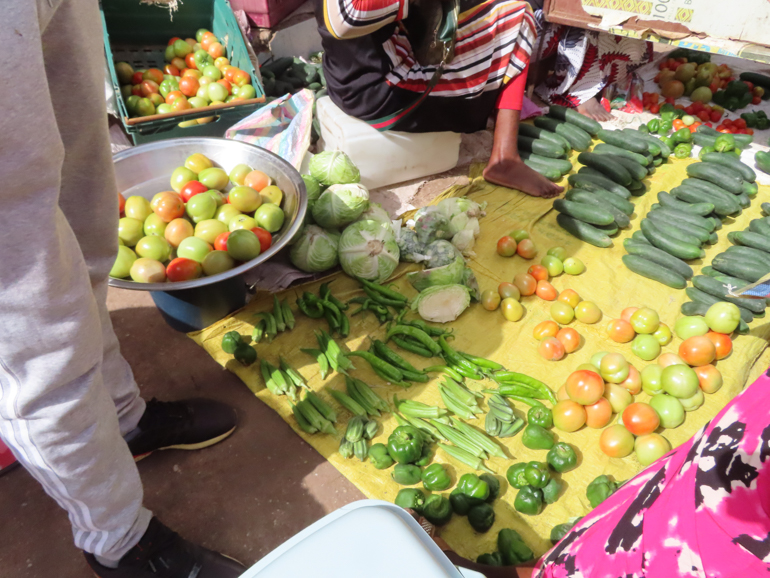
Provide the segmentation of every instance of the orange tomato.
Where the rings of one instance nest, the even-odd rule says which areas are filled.
[[[533,331],[533,335],[536,340],[541,341],[546,338],[551,337],[556,337],[557,333],[559,332],[559,328],[558,324],[551,320],[547,320],[540,323],[536,325]]]
[[[713,341],[708,337],[704,335],[700,336],[694,336],[689,338],[682,342],[679,349],[679,355],[685,363],[691,366],[700,366],[712,363],[716,357],[716,347]]]
[[[676,131],[686,126],[682,120],[680,119],[675,119],[672,123],[673,130]]]
[[[569,397],[566,391],[566,389],[565,385],[562,385],[557,392],[556,395],[558,401],[567,400],[569,400]]]
[[[180,76],[180,70],[175,65],[171,64],[167,64],[164,68],[165,75]]]
[[[154,68],[150,68],[143,73],[143,80],[151,80],[158,84],[160,84],[163,80],[164,73],[160,69]]]
[[[171,65],[175,66],[179,71],[187,67],[186,66],[185,60],[179,57],[176,57],[171,60]]]
[[[122,214],[124,211],[126,200],[122,193],[118,193],[119,205],[119,214]]]
[[[575,329],[566,327],[559,330],[556,337],[563,345],[566,353],[571,353],[577,350],[580,345],[581,338],[579,333]]]
[[[667,367],[671,365],[681,364],[685,364],[683,360],[677,355],[672,353],[664,353],[658,358],[657,363],[662,367]]]
[[[263,172],[254,169],[253,171],[249,172],[244,179],[244,185],[252,188],[257,191],[260,191],[270,185],[272,181],[268,175]]]
[[[214,43],[218,41],[217,37],[211,32],[206,32],[203,36],[200,43],[202,49],[208,51],[209,47]]]
[[[172,109],[175,111],[187,110],[192,108],[192,106],[187,99],[188,98],[178,98],[174,100],[171,104]]]
[[[538,265],[533,265],[528,268],[527,272],[538,281],[543,280],[548,282],[549,276],[547,269],[542,265],[536,264]]]
[[[141,91],[143,96],[148,97],[152,94],[157,94],[159,91],[159,87],[157,83],[152,80],[146,80],[141,83]]]
[[[199,70],[191,68],[187,68],[181,73],[181,77],[185,78],[186,77],[192,77],[196,79],[196,80],[200,78],[201,78],[202,74]]]
[[[165,239],[174,247],[177,248],[183,239],[193,236],[194,232],[194,229],[191,223],[185,219],[181,218],[177,218],[169,222],[164,232]]]
[[[621,319],[625,321],[630,322],[630,319],[634,312],[635,313],[639,308],[637,307],[629,307],[624,309],[621,313]]]
[[[537,279],[526,273],[516,274],[513,280],[513,284],[518,288],[522,296],[529,296],[534,294],[537,288]]]
[[[153,210],[164,222],[169,223],[175,219],[182,217],[185,212],[185,206],[183,201],[177,194],[173,193],[170,194],[162,193],[157,199],[153,198],[154,206],[151,206]]]
[[[568,399],[559,401],[554,405],[552,409],[554,425],[557,429],[567,432],[574,432],[581,428],[587,422],[587,415],[584,407],[578,403]]]
[[[166,104],[171,104],[177,99],[181,97],[184,98],[184,95],[179,91],[172,91],[167,94],[166,99]]]
[[[622,319],[616,319],[609,322],[607,326],[607,333],[610,339],[618,343],[627,343],[633,340],[636,335],[635,331],[629,322]]]
[[[233,68],[231,65],[227,64],[220,67],[220,71],[222,75],[223,79],[227,79],[227,71]]]
[[[537,250],[532,240],[528,238],[518,243],[517,250],[517,254],[523,258],[528,260],[534,258],[537,252]],[[234,82],[240,86],[237,79],[234,79]]]
[[[565,289],[558,295],[557,301],[559,301],[567,304],[574,309],[580,303],[581,299],[578,293],[572,289]]]
[[[555,287],[547,281],[541,280],[537,282],[536,292],[537,296],[544,300],[549,301],[553,301],[557,299],[558,293]]]
[[[560,341],[554,337],[547,337],[541,341],[538,350],[539,354],[546,360],[557,361],[563,358],[565,354],[565,350],[564,347]]]
[[[709,364],[694,368],[694,370],[698,376],[700,389],[705,393],[714,393],[720,389],[723,383],[722,375],[714,365]]]
[[[207,50],[210,56],[214,59],[225,56],[226,52],[224,47],[220,42],[215,42],[210,44]]]
[[[612,420],[612,408],[608,400],[602,397],[595,404],[589,405],[584,407],[586,414],[586,425],[590,428],[599,429],[604,427]]]
[[[631,454],[634,449],[634,437],[632,433],[621,424],[615,424],[605,429],[600,436],[600,448],[602,452],[609,457],[622,458]]]
[[[715,360],[720,360],[729,356],[732,350],[732,341],[730,336],[725,334],[709,331],[706,335],[714,344],[716,352]]]
[[[633,366],[629,364],[629,374],[627,378],[622,382],[618,384],[628,390],[632,395],[636,395],[641,391],[642,387],[642,381],[640,372]]]
[[[238,67],[233,66],[229,66],[227,69],[222,71],[223,76],[228,80],[228,81],[233,82],[233,78],[236,73],[240,70]]]
[[[230,82],[225,79],[221,79],[217,81],[217,83],[223,86],[227,89],[228,93],[232,93],[232,86]]]
[[[569,375],[565,384],[567,393],[571,400],[582,405],[593,405],[604,395],[604,381],[598,374],[591,371],[583,370],[578,370]]]
[[[197,66],[194,57],[194,53],[189,53],[184,58],[186,66],[189,69],[196,69],[197,71]]]
[[[633,434],[637,436],[645,435],[653,432],[660,426],[660,417],[654,408],[648,404],[639,402],[635,402],[626,407],[622,414],[623,425]]]
[[[179,80],[179,89],[184,95],[188,97],[192,97],[196,95],[199,88],[199,83],[197,79],[189,76],[183,77]]]

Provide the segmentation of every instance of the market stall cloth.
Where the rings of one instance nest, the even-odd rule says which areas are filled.
[[[581,242],[557,226],[551,202],[486,183],[480,176],[481,166],[472,167],[470,184],[449,189],[438,198],[466,195],[487,205],[471,265],[482,289],[493,289],[538,261],[549,247],[561,246],[585,263],[588,271],[579,276],[560,275],[551,281],[559,291],[572,287],[585,300],[597,302],[605,317],[591,326],[574,321],[570,324],[585,338],[580,348],[557,363],[540,358],[532,332],[536,324],[549,318],[550,303],[533,296],[522,299],[526,312],[521,322],[507,322],[498,311],[490,312],[475,303],[451,325],[455,336],[453,348],[495,360],[509,368],[541,379],[557,391],[570,373],[596,353],[604,350],[621,352],[639,370],[649,364],[632,355],[630,344],[621,345],[607,339],[604,328],[608,320],[619,317],[625,306],[648,306],[658,311],[662,321],[673,328],[686,294],[631,273],[621,263],[622,243],[638,226],[660,190],[669,190],[686,177],[685,168],[691,160],[672,160],[646,179],[649,191],[642,197],[633,199],[637,206],[631,227],[615,238],[610,249],[601,249]],[[368,497],[392,501],[401,487],[391,481],[390,470],[377,470],[368,462],[342,458],[336,451],[350,414],[335,403],[327,391],[331,388],[344,390],[344,377],[335,373],[322,382],[314,359],[299,350],[317,345],[312,330],[327,328],[324,320],[312,320],[297,312],[297,325],[293,330],[280,334],[271,344],[259,343],[258,355],[276,365],[280,354],[307,379],[308,383],[338,410],[337,437],[323,434],[307,435],[296,425],[288,398],[271,395],[264,387],[258,366],[242,367],[220,348],[222,336],[232,329],[250,335],[258,312],[272,310],[272,295],[255,298],[246,308],[191,337],[224,367],[235,373],[249,388]],[[539,556],[550,548],[549,534],[552,527],[584,514],[591,508],[585,496],[586,485],[602,473],[622,481],[643,469],[633,455],[623,459],[610,459],[598,449],[600,430],[584,428],[574,433],[556,432],[559,439],[579,448],[579,467],[561,476],[567,486],[560,499],[535,517],[518,514],[512,507],[516,491],[503,484],[502,496],[494,503],[496,522],[486,534],[475,534],[465,517],[455,516],[441,534],[459,554],[471,558],[495,550],[496,535],[501,528],[515,528]],[[749,335],[736,337],[732,354],[716,364],[724,377],[724,386],[715,394],[707,395],[704,406],[687,415],[683,426],[661,432],[675,447],[689,438],[770,364],[766,340],[770,332],[770,324],[764,319],[755,319]],[[435,380],[406,389],[385,385],[361,358],[352,358],[357,369],[351,374],[372,385],[380,396],[392,401],[392,394],[443,407]],[[760,214],[759,203],[770,198],[770,187],[761,187],[758,195],[739,218],[726,220],[717,244],[707,248],[705,261],[694,263],[696,271],[729,245],[727,232],[741,230]],[[496,239],[516,228],[527,229],[539,250],[535,261],[501,257],[495,252]],[[337,341],[349,350],[368,349],[370,338],[384,339],[385,330],[371,313],[351,317],[351,336]],[[511,463],[533,460],[544,461],[546,452],[524,448],[520,436],[500,440],[510,459],[492,458],[486,462],[502,479]],[[363,294],[358,283],[340,272],[327,278],[334,295],[343,300]],[[401,265],[392,280],[401,292],[412,297],[415,293],[403,275],[416,265]],[[384,442],[397,423],[388,413],[378,420],[381,429],[371,443]],[[296,311],[295,300],[305,290],[317,293],[320,281],[280,293]],[[470,470],[438,450],[435,460],[449,464],[455,480]],[[440,362],[397,350],[418,367],[425,367]],[[490,382],[468,382],[473,390],[495,386]],[[675,353],[681,341],[676,338],[662,350]],[[525,414],[527,408],[515,403],[517,414]],[[636,400],[647,401],[649,397],[642,392]],[[483,429],[483,415],[474,421]]]

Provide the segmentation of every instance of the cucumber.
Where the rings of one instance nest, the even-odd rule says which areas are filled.
[[[658,211],[651,211],[646,218],[650,219],[659,227],[671,227],[671,236],[690,243],[701,245],[709,242],[710,233],[704,229]]]
[[[717,233],[713,231],[710,235],[708,240],[708,244],[713,245],[717,243],[719,239]]]
[[[519,135],[517,139],[518,145],[521,150],[528,151],[543,156],[553,158],[560,158],[565,154],[565,150],[561,147],[550,141],[543,139],[534,139],[530,137]]]
[[[764,218],[759,219],[755,219],[750,222],[749,229],[751,231],[762,235],[770,239],[770,219]]]
[[[635,162],[640,165],[647,167],[651,166],[651,161],[647,156],[635,153],[619,147],[605,143],[599,143],[593,147],[592,152],[599,154],[612,155],[625,158]]]
[[[696,244],[685,243],[678,239],[664,233],[664,231],[648,219],[643,219],[640,224],[641,229],[644,235],[653,246],[681,259],[688,260],[700,258],[704,256],[705,252]],[[665,227],[665,231],[670,231],[670,227]]]
[[[614,161],[625,168],[630,174],[633,180],[641,181],[643,179],[648,175],[648,169],[635,161],[621,156],[613,155],[603,155]]]
[[[715,224],[711,219],[707,219],[703,217],[674,208],[664,206],[656,203],[651,206],[651,210],[654,210],[689,223],[700,228],[704,229],[709,233],[713,232],[715,228]]]
[[[733,287],[740,288],[745,286],[749,284],[746,280],[730,276],[725,275],[717,271],[714,271],[713,274],[708,275],[713,277],[725,285],[732,285]],[[765,299],[765,303],[766,307],[770,304],[770,297]]]
[[[519,126],[519,134],[530,138],[548,140],[561,147],[568,153],[570,152],[571,148],[569,141],[560,135],[527,123],[521,123]]]
[[[591,136],[596,136],[601,129],[601,125],[595,120],[583,115],[574,109],[564,107],[557,105],[550,105],[548,115],[556,119],[561,120],[579,127]]]
[[[675,289],[684,289],[687,285],[687,280],[676,272],[638,255],[633,255],[630,254],[622,256],[622,261],[627,268],[638,275],[651,279]]]
[[[770,268],[770,255],[769,255],[763,251],[750,247],[741,245],[735,245],[727,248],[725,252],[716,257],[732,257],[755,264],[758,268],[765,267]]]
[[[683,180],[681,184],[699,189],[721,197],[729,201],[736,201],[737,194],[734,194],[711,182],[696,178],[688,178]]]
[[[648,239],[645,236],[641,230],[636,230],[629,239],[632,241],[638,243],[646,244],[652,246]]]
[[[647,168],[647,174],[650,175],[654,174],[656,171],[656,167],[652,164],[648,167]]]
[[[559,213],[556,218],[558,225],[577,238],[598,247],[605,248],[612,246],[612,241],[606,233],[588,224],[573,218],[567,215]]]
[[[631,216],[633,213],[635,208],[633,204],[617,195],[603,189],[598,188],[590,191],[590,192],[600,198],[605,202],[613,206],[618,209],[626,215]],[[575,190],[589,190],[587,189],[578,189]]]
[[[686,302],[681,305],[680,310],[681,314],[685,316],[705,316],[705,315],[710,307],[706,304],[693,301],[689,301],[691,302]]]
[[[693,135],[707,136],[711,138],[715,139],[723,134],[705,124],[701,124]],[[744,149],[753,141],[753,135],[737,134],[732,134],[733,138],[737,148]]]
[[[608,191],[621,197],[627,200],[631,197],[631,193],[624,187],[601,175],[581,173],[579,170],[578,174],[569,175],[568,181],[571,186],[578,188],[585,188],[592,189],[599,188]]]
[[[580,151],[585,151],[591,146],[592,140],[589,134],[576,126],[545,116],[539,116],[534,119],[535,126],[553,132],[562,136],[568,141],[573,149]]]
[[[671,194],[675,196],[678,200],[695,204],[705,202],[713,204],[715,213],[721,217],[723,217],[734,214],[740,211],[740,207],[736,201],[718,196],[706,191],[689,186],[683,184],[671,190]]]
[[[716,277],[720,275],[720,273],[712,268],[711,266],[703,266],[701,270],[701,274],[707,275],[712,277]]]
[[[760,86],[765,88],[765,94],[769,94],[767,93],[770,92],[770,77],[765,75],[753,72],[743,72],[739,75],[740,80],[751,82],[752,84]]]
[[[563,175],[560,171],[552,167],[545,166],[537,162],[530,160],[523,160],[524,164],[531,168],[549,180],[555,182],[561,180]]]
[[[742,179],[738,173],[729,168],[711,163],[700,162],[691,164],[686,167],[687,176],[704,180],[712,183],[732,193],[737,195],[743,192]]]
[[[632,238],[624,240],[623,245],[625,249],[629,254],[639,256],[654,262],[675,272],[687,279],[691,278],[694,273],[691,267],[683,261],[667,253],[648,244],[635,242]]]
[[[737,298],[728,296],[726,286],[714,278],[706,276],[696,276],[692,278],[693,286],[702,291],[713,296],[746,309],[750,311],[754,314],[762,314],[765,309],[765,305],[764,301]]]
[[[656,167],[660,166],[663,162],[663,158],[659,156],[653,159],[653,166]],[[654,169],[650,171],[650,173],[651,175],[653,171],[654,173]]]
[[[756,167],[761,171],[765,173],[770,173],[770,153],[763,151],[757,151],[755,154],[754,159]]]
[[[764,203],[761,203],[760,207],[764,215],[769,216],[770,216],[770,203],[766,202],[762,202]]]
[[[261,71],[268,71],[275,76],[279,76],[285,72],[294,62],[292,57],[282,57],[275,59],[271,62],[261,65],[260,68]]]
[[[749,231],[743,231],[741,232],[735,232],[734,237],[739,244],[760,250],[770,254],[770,240],[760,234]],[[729,234],[733,236],[733,233]]]
[[[743,185],[743,194],[753,198],[758,192],[758,186],[756,182],[751,182],[744,180]]]
[[[750,198],[745,193],[741,193],[741,194],[735,196],[736,200],[738,200],[739,204],[742,208],[747,208],[750,206],[751,202]]]
[[[680,201],[666,191],[662,191],[658,193],[657,199],[662,206],[674,209],[696,215],[702,216],[706,216],[713,212],[714,208],[714,205],[710,203],[688,203]]]
[[[712,267],[718,271],[727,275],[740,278],[745,279],[750,283],[755,283],[770,272],[770,267],[754,262],[749,262],[734,258],[729,253],[723,257],[715,257],[712,261]]]
[[[752,183],[756,182],[756,175],[755,171],[735,157],[728,154],[716,152],[708,152],[701,157],[702,162],[717,164],[728,168],[738,173],[744,181]]]
[[[641,133],[633,129],[625,128],[622,133],[629,134],[632,138],[635,137],[644,141],[648,144],[648,152],[654,156],[661,157],[664,159],[669,157],[673,152],[668,145],[656,137],[649,134]],[[653,154],[653,152],[657,146],[658,152]]]
[[[619,231],[619,227],[614,222],[609,225],[596,225],[595,227],[609,236],[615,235]]]
[[[522,159],[528,159],[543,165],[552,167],[560,171],[560,173],[565,174],[572,170],[572,164],[569,160],[563,159],[557,159],[541,156],[524,150],[521,154]]]
[[[633,178],[631,184],[627,187],[633,196],[642,196],[646,191],[646,187],[643,182],[637,180]]]
[[[630,226],[630,219],[625,213],[617,208],[613,205],[608,203],[600,197],[591,192],[578,189],[571,189],[565,196],[566,200],[601,207],[612,214],[615,223],[620,227],[624,228]]]
[[[598,225],[610,225],[614,223],[614,217],[610,212],[600,207],[591,206],[575,202],[562,199],[556,199],[553,203],[553,207],[559,212],[589,224]]]
[[[600,140],[606,143],[640,154],[646,154],[649,150],[648,143],[636,137],[618,130],[611,130],[601,129],[597,135]]]
[[[613,158],[606,155],[600,155],[589,152],[581,152],[577,158],[579,163],[597,170],[617,183],[626,186],[630,185],[632,180],[632,176],[626,168],[615,161]]]

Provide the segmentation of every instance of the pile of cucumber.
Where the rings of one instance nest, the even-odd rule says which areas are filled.
[[[526,165],[550,180],[557,181],[572,170],[572,163],[566,158],[573,150],[584,151],[591,147],[592,139],[601,129],[599,123],[581,114],[575,110],[555,105],[552,105],[547,116],[535,117],[533,125],[522,123],[519,128],[518,143],[520,154]]]
[[[705,257],[703,245],[716,243],[718,239],[716,232],[722,227],[721,218],[738,214],[751,203],[750,198],[757,193],[756,176],[753,170],[729,153],[708,153],[702,156],[704,161],[687,165],[688,178],[668,193],[662,190],[658,195],[658,203],[653,205],[650,211],[640,224],[641,229],[623,243],[627,253],[622,259],[627,268],[640,275],[660,282],[672,288],[683,289],[687,286],[687,280],[693,277],[693,271],[686,261]],[[697,291],[704,291],[696,283],[709,284],[709,280],[696,282],[697,277],[693,280]],[[731,258],[721,255],[714,259],[718,262]]]
[[[268,63],[260,65],[260,69],[266,96],[271,97],[278,97],[290,93],[294,93],[302,89],[307,88],[316,92],[316,99],[323,95],[318,93],[325,91],[326,82],[322,67],[320,53],[315,53],[310,55],[309,61],[296,57],[285,57],[277,58]]]

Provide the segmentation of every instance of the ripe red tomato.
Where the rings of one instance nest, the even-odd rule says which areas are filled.
[[[517,246],[516,242],[512,237],[508,236],[503,236],[498,240],[497,245],[497,252],[500,256],[507,257],[511,257],[515,255]]]
[[[527,272],[538,281],[548,281],[549,277],[548,269],[542,265],[533,265],[529,267]]]
[[[229,230],[228,232],[224,232],[218,235],[215,240],[214,244],[214,248],[217,250],[227,251],[227,239],[230,234]]]
[[[140,84],[136,84],[132,86],[132,94],[138,96],[142,97],[143,95],[142,89],[142,85]]]
[[[159,85],[152,80],[146,80],[141,83],[141,91],[143,96],[148,97],[152,94],[156,94],[159,93]]]
[[[193,69],[197,70],[197,66],[195,62],[194,55],[194,53],[189,53],[184,58],[186,66],[189,69]]]
[[[712,363],[716,358],[716,347],[713,341],[704,335],[691,337],[682,342],[679,349],[679,355],[689,366],[700,366]]]
[[[168,42],[168,44],[166,45],[170,46],[174,44],[177,40],[183,40],[179,37],[172,37]]]
[[[209,190],[205,185],[196,180],[190,181],[184,185],[180,192],[180,196],[185,203],[189,201],[191,197]]]
[[[742,129],[746,128],[747,127],[745,119],[741,118],[739,118],[734,120],[732,124],[737,128]]]
[[[144,79],[143,77],[143,73],[141,72],[135,72],[132,77],[131,82],[132,86],[133,85],[141,84]]]
[[[592,371],[583,370],[579,370],[572,373],[567,379],[565,386],[570,399],[582,405],[593,405],[603,396],[604,390],[604,382],[600,376]]]
[[[518,243],[516,251],[518,255],[525,259],[532,259],[536,255],[537,251],[536,247],[531,239],[527,238]],[[236,78],[235,83],[238,84],[237,80]]]
[[[122,193],[118,193],[119,205],[119,214],[122,214],[124,211],[126,200]]]
[[[732,348],[732,341],[729,335],[710,331],[706,335],[714,344],[716,352],[715,360],[720,360],[730,355]]]
[[[177,77],[181,75],[179,68],[172,64],[167,64],[164,68],[164,72],[168,75],[177,76]]]
[[[179,89],[185,96],[190,97],[195,96],[199,88],[199,83],[197,79],[191,76],[182,77],[179,81]]]
[[[697,115],[702,121],[706,122],[710,120],[711,116],[709,112],[705,110],[701,110],[703,111],[699,111]]]
[[[661,106],[660,104],[655,104],[651,106],[650,105],[649,111],[654,114],[658,114],[660,110]]]
[[[623,411],[622,416],[624,426],[633,434],[638,436],[648,434],[653,432],[660,426],[660,418],[654,408],[648,404],[640,402],[636,402],[631,404]]]
[[[264,253],[272,244],[272,237],[271,233],[264,229],[259,227],[255,227],[250,230],[259,238],[261,250],[260,253]]]
[[[158,84],[159,84],[163,81],[164,77],[163,71],[157,68],[150,68],[143,73],[143,80],[151,80]]]
[[[178,257],[172,260],[168,265],[166,269],[166,275],[169,281],[176,282],[189,280],[199,278],[202,274],[202,269],[201,264],[191,259]]]
[[[184,98],[184,95],[179,91],[172,91],[167,94],[166,99],[166,104],[172,105],[175,100],[181,98],[179,97]]]

